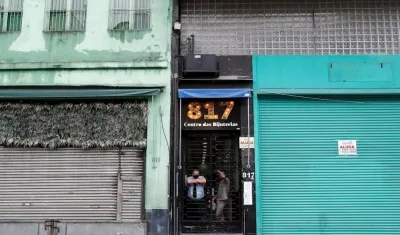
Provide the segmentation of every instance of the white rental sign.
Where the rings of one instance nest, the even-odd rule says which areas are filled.
[[[244,181],[243,194],[244,205],[253,205],[253,198],[252,181]]]
[[[357,141],[355,140],[338,140],[338,154],[341,155],[357,155]]]
[[[242,149],[250,148],[254,149],[254,137],[240,137],[239,140],[239,148]]]

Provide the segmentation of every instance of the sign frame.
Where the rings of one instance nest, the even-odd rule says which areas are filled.
[[[254,137],[239,137],[239,148],[242,149],[248,149],[246,148],[254,149],[255,147],[255,142]],[[248,145],[248,141],[250,142]]]
[[[243,184],[243,204],[244,206],[248,206],[253,205],[253,181],[244,181]]]
[[[357,140],[339,140],[337,141],[338,145],[338,155],[341,156],[356,156],[358,155],[357,144]]]
[[[182,130],[208,130],[212,131],[221,130],[240,130],[241,124],[240,119],[241,121],[240,99],[230,99],[222,98],[220,99],[186,99],[182,100],[181,121],[181,126]]]

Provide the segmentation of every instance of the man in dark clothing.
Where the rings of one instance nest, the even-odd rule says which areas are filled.
[[[200,175],[199,174],[199,170],[197,169],[195,169],[192,174],[192,176],[187,178],[188,192],[188,197],[193,200],[199,200],[203,199],[204,195],[204,187],[206,183],[206,178]]]
[[[205,194],[204,189],[206,182],[206,178],[203,176],[201,176],[198,169],[196,169],[192,172],[192,176],[188,177],[186,182],[188,187],[188,191],[187,195],[189,199],[186,206],[187,210],[187,219],[200,219],[205,216],[207,212],[206,209],[207,202],[204,198]]]
[[[226,177],[226,172],[222,170],[218,170],[220,171],[216,171],[219,173],[220,181],[217,195],[213,197],[212,201],[217,201],[216,204],[217,204],[216,209],[216,216],[217,220],[224,221],[225,219],[224,214],[225,208],[226,210],[229,203],[230,180]]]

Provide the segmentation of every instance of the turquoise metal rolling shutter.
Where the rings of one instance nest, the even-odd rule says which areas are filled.
[[[259,192],[262,198],[259,207],[261,213],[262,235],[333,234],[380,234],[400,234],[400,98],[375,97],[363,98],[358,97],[326,98],[352,101],[348,102],[277,97],[260,97],[259,102],[259,154],[260,177]],[[344,157],[338,155],[337,140],[357,140],[358,156]]]

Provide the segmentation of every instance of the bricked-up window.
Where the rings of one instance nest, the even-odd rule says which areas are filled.
[[[81,31],[85,31],[86,27],[87,4],[87,0],[48,0],[47,2],[46,11],[47,19],[45,27],[45,31],[74,31],[76,32]]]
[[[0,32],[16,32],[21,31],[22,24],[23,6],[23,0],[0,0]]]
[[[109,23],[109,29],[115,31],[143,30],[150,29],[151,27],[151,0],[111,0],[111,9]]]

